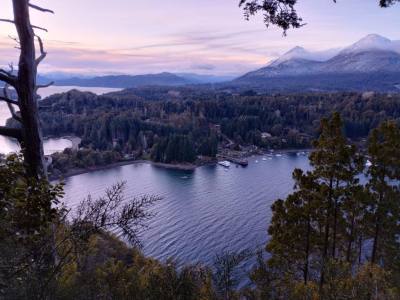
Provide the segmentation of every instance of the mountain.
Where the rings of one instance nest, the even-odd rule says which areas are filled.
[[[320,51],[318,51],[312,52],[307,50],[302,47],[296,46],[287,52],[277,59],[273,61],[268,65],[271,66],[277,66],[282,63],[284,63],[291,60],[301,59],[313,61],[325,61],[333,57],[339,53],[341,49],[337,49],[337,48]]]
[[[400,53],[400,41],[393,41],[385,37],[375,34],[370,34],[357,42],[346,48],[341,51],[341,53],[352,53],[365,51],[376,50],[384,50],[396,52]]]
[[[191,73],[173,73],[163,72],[165,73],[140,75],[112,75],[92,77],[78,76],[69,76],[63,73],[56,73],[40,75],[38,77],[38,82],[42,84],[54,81],[56,86],[72,86],[95,87],[126,88],[130,88],[155,85],[162,86],[180,86],[190,84],[209,84],[225,82],[233,80],[235,76],[225,76],[207,75]]]
[[[142,86],[158,85],[163,86],[179,86],[192,83],[190,81],[184,78],[171,73],[164,72],[164,73],[155,74],[139,75],[116,75],[102,76],[90,78],[77,78],[77,77],[65,79],[56,80],[54,85],[63,86],[73,86],[96,87],[123,88],[130,88]]]
[[[292,90],[342,90],[346,89],[351,90],[379,90],[383,89],[388,90],[398,90],[397,86],[400,82],[400,41],[393,41],[378,35],[372,34],[343,49],[331,58],[322,61],[315,59],[314,54],[300,47],[296,47],[263,68],[246,74],[234,81],[235,84],[257,86],[273,90],[276,89],[284,89],[283,81],[287,89]],[[347,78],[344,82],[340,78]]]
[[[229,75],[224,76],[208,75],[203,74],[187,73],[176,73],[176,75],[181,77],[189,81],[194,84],[198,84],[217,83],[230,81],[237,77],[238,76],[227,76]]]

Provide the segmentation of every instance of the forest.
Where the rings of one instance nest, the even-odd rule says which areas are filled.
[[[142,158],[164,163],[195,162],[199,156],[214,158],[223,147],[238,149],[255,144],[260,150],[277,149],[303,149],[312,147],[312,142],[318,135],[318,124],[321,118],[328,116],[335,111],[339,111],[343,117],[345,135],[362,147],[368,134],[382,122],[389,119],[399,122],[400,94],[358,93],[311,93],[289,94],[259,94],[248,89],[240,94],[204,88],[189,88],[149,87],[145,88],[131,89],[99,96],[89,93],[75,91],[51,96],[40,102],[40,118],[45,136],[75,135],[82,138],[81,151],[67,151],[53,155],[54,168],[62,172],[74,167],[102,165],[124,159],[137,159]]]
[[[109,188],[105,195],[97,199],[89,197],[81,202],[73,212],[59,204],[63,194],[63,184],[50,184],[45,180],[34,180],[28,176],[20,157],[15,155],[4,158],[0,167],[2,199],[0,203],[0,245],[2,250],[0,279],[1,295],[8,299],[18,299],[33,295],[30,299],[189,299],[249,299],[398,299],[400,295],[400,252],[399,231],[400,205],[399,199],[400,163],[400,127],[393,121],[383,122],[369,134],[365,153],[345,137],[342,119],[337,112],[329,118],[321,119],[318,138],[313,142],[314,148],[309,157],[312,169],[308,172],[298,169],[293,171],[294,191],[285,199],[277,199],[272,206],[272,219],[268,231],[269,239],[264,250],[258,253],[258,262],[249,276],[251,284],[239,289],[241,263],[254,253],[217,253],[213,265],[187,265],[182,268],[172,259],[163,263],[142,255],[140,249],[140,232],[145,229],[146,220],[153,217],[150,208],[160,198],[147,196],[136,199],[127,199],[123,196],[124,182]],[[120,234],[114,234],[116,228]]]

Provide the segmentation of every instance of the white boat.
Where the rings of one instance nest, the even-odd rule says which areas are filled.
[[[278,157],[282,157],[282,154],[277,154],[274,156]]]
[[[231,165],[232,164],[228,161],[219,161],[218,164],[224,167],[229,168]]]
[[[262,158],[263,161],[267,161],[267,158],[265,157]]]
[[[367,167],[371,167],[372,166],[372,162],[369,160],[367,160],[365,166]]]

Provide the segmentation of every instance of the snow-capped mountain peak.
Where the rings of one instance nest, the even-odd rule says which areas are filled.
[[[273,61],[268,65],[272,67],[275,66],[277,66],[282,63],[293,59],[307,59],[310,55],[310,53],[302,47],[298,46],[296,46],[281,56],[277,59]]]
[[[377,50],[394,51],[396,52],[400,50],[399,45],[397,41],[392,41],[389,39],[384,37],[377,34],[369,34],[355,43],[344,49],[341,53],[352,53],[366,51]]]
[[[324,89],[355,90],[393,90],[398,91],[400,76],[400,41],[394,41],[372,33],[344,49],[330,49],[322,51],[312,52],[300,47],[295,47],[267,66],[248,73],[236,80],[241,84],[247,84],[280,90],[290,89],[297,90],[312,89],[319,90]]]

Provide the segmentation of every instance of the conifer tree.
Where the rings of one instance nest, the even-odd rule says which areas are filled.
[[[400,169],[400,130],[394,122],[386,122],[377,129],[373,131],[370,137],[368,152],[371,165],[366,173],[369,178],[367,186],[370,201],[368,206],[367,217],[370,222],[370,229],[369,236],[373,241],[370,258],[371,263],[382,263],[391,264],[386,260],[391,256],[397,256],[400,250],[400,246],[398,238],[400,212],[399,191]]]

